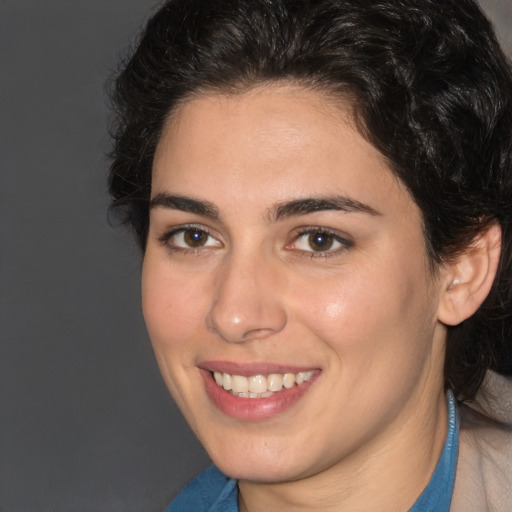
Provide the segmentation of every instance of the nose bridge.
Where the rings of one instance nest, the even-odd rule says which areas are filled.
[[[280,278],[278,265],[270,256],[254,252],[240,252],[232,251],[225,259],[216,277],[211,305],[206,319],[207,327],[226,341],[234,343],[246,342],[252,339],[260,339],[282,330],[286,324],[287,319],[284,305],[280,292]]]

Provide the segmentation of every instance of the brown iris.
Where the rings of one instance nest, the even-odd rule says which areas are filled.
[[[187,246],[192,247],[201,247],[205,245],[208,239],[209,235],[205,232],[201,230],[197,229],[186,229],[183,234],[183,239]]]
[[[308,243],[313,251],[326,251],[332,248],[334,242],[334,238],[332,234],[321,232],[312,232],[308,237]]]

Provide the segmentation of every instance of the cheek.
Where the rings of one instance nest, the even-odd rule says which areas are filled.
[[[146,254],[142,274],[142,306],[147,329],[161,374],[170,392],[178,406],[187,417],[188,404],[194,403],[195,388],[189,385],[191,373],[195,375],[195,362],[196,346],[201,337],[197,334],[202,322],[202,311],[199,293],[204,287],[196,286],[194,280],[182,273],[170,272],[168,263],[159,263]]]
[[[343,273],[332,276],[324,281],[307,288],[308,292],[297,301],[297,306],[308,305],[302,309],[303,314],[308,314],[310,325],[326,339],[336,334],[341,338],[351,339],[356,335],[370,329],[383,317],[388,317],[393,308],[392,301],[396,298],[388,296],[385,292],[386,285],[382,282],[371,282],[363,277],[369,274],[357,271],[349,274]]]
[[[302,318],[310,327],[343,361],[350,357],[352,362],[357,364],[357,359],[366,366],[373,361],[381,361],[383,368],[392,361],[395,365],[402,355],[404,360],[415,356],[411,353],[416,349],[410,339],[418,336],[418,327],[425,323],[425,315],[428,315],[428,290],[420,284],[423,280],[415,270],[395,262],[394,264],[356,270],[332,278],[318,286],[307,288],[314,293],[301,296],[296,303],[296,307],[300,309]]]
[[[183,354],[183,347],[190,347],[194,338],[194,334],[203,323],[202,319],[205,302],[204,298],[206,286],[202,285],[193,277],[170,271],[166,266],[155,262],[150,258],[146,257],[143,267],[142,278],[142,306],[147,329],[158,358],[160,351],[178,351]]]

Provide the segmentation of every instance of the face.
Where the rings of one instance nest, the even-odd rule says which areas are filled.
[[[389,169],[382,156],[355,131],[345,110],[317,93],[293,86],[269,86],[238,95],[202,95],[184,102],[165,127],[154,160],[149,234],[143,267],[143,306],[145,319],[164,380],[189,423],[215,463],[230,476],[258,482],[287,481],[317,474],[357,457],[415,433],[422,408],[426,410],[442,395],[444,332],[437,321],[439,280],[429,272],[420,213],[408,193]]]

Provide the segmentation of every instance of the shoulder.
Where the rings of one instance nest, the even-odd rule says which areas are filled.
[[[460,406],[461,425],[459,447],[459,454],[452,506],[452,512],[479,512],[512,512],[512,379],[489,372],[476,401]]]
[[[221,502],[225,504],[223,509],[228,510],[227,506],[230,502],[237,503],[237,499],[236,482],[223,474],[214,465],[206,470],[188,484],[173,502],[169,506],[165,512],[204,512],[217,510],[214,505]]]

